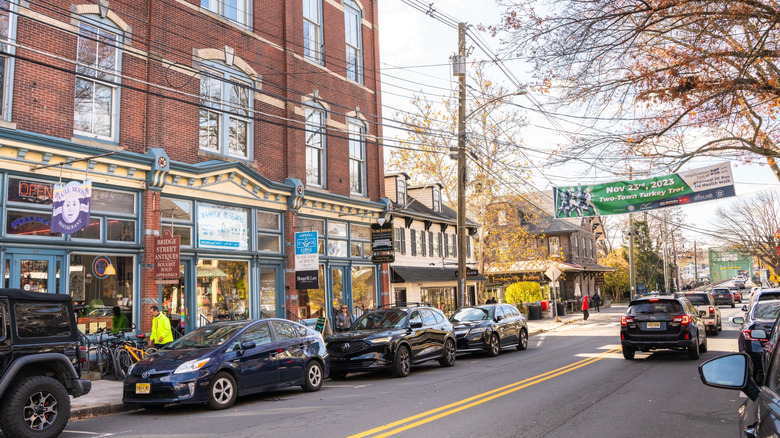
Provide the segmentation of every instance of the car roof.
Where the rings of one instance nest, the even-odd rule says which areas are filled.
[[[20,300],[41,301],[58,302],[71,302],[71,296],[66,294],[42,293],[39,292],[25,291],[21,289],[7,288],[0,288],[0,296],[6,296],[11,299]]]

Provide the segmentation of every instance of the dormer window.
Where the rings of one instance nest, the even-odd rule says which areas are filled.
[[[406,204],[406,180],[402,177],[397,178],[397,204]]]
[[[433,190],[433,210],[436,212],[441,212],[441,195],[439,189],[435,188]]]

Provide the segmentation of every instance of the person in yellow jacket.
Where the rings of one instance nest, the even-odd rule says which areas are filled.
[[[160,348],[173,341],[170,321],[167,316],[160,312],[158,306],[154,305],[150,307],[153,317],[151,335],[149,341],[149,345],[152,345],[156,348]]]

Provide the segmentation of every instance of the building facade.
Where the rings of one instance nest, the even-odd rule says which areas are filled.
[[[395,262],[390,265],[392,288],[392,301],[399,303],[416,302],[428,303],[442,310],[449,315],[455,311],[458,278],[457,213],[442,203],[442,184],[434,183],[422,186],[408,186],[409,175],[404,172],[385,176],[385,192],[392,203],[392,211],[395,251]],[[486,279],[475,272],[467,277],[464,303],[457,303],[461,306],[477,304],[476,285]],[[467,266],[475,269],[474,258],[473,236],[478,230],[479,224],[467,219]]]
[[[168,1],[90,0],[85,2],[0,0],[0,24],[2,85],[0,99],[0,262],[5,268],[4,286],[69,295],[89,309],[121,306],[142,331],[150,329],[149,305],[158,304],[185,331],[214,320],[274,316],[294,319],[333,315],[334,305],[373,306],[389,300],[388,266],[371,264],[370,225],[389,212],[384,191],[380,90],[376,0],[180,0]],[[92,194],[88,227],[71,234],[51,232],[53,186],[58,182],[91,181]],[[295,289],[295,232],[318,231],[319,289]],[[167,231],[180,238],[179,278],[160,281],[153,276],[155,240]],[[107,322],[98,317],[80,320],[86,333]]]

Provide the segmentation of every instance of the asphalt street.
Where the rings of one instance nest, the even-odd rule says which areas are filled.
[[[70,422],[62,437],[210,437],[222,435],[233,437],[385,437],[453,437],[476,436],[507,437],[530,436],[568,437],[673,436],[682,433],[695,436],[724,437],[737,435],[737,408],[745,399],[737,392],[705,387],[698,377],[697,364],[727,352],[736,351],[737,326],[729,321],[729,317],[742,314],[738,308],[722,307],[724,329],[720,336],[708,338],[709,349],[698,361],[690,360],[685,353],[671,352],[638,353],[633,361],[624,360],[619,349],[619,313],[593,313],[587,324],[573,323],[532,338],[526,351],[507,349],[495,358],[479,355],[459,356],[455,368],[443,369],[435,362],[414,368],[409,378],[397,379],[385,374],[355,374],[342,381],[327,381],[319,393],[304,393],[298,388],[241,398],[231,410],[211,411],[203,407],[168,407],[154,411],[136,411]]]

